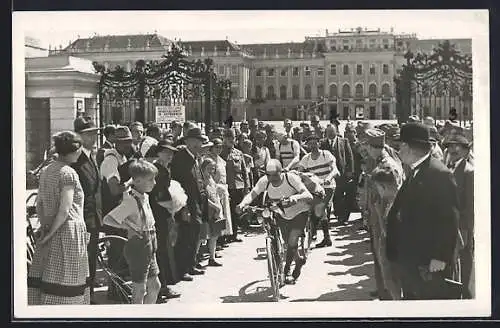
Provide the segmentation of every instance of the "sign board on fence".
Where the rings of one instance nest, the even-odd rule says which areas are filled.
[[[156,123],[169,123],[175,120],[176,121],[184,122],[185,120],[185,106],[183,105],[176,105],[172,106],[156,106]]]

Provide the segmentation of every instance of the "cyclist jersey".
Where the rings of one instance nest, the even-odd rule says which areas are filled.
[[[256,168],[264,168],[270,158],[270,154],[268,148],[264,146],[260,147],[256,146],[255,151],[254,164]]]
[[[304,157],[297,166],[303,167],[306,172],[310,172],[315,174],[323,183],[326,177],[332,172],[332,167],[334,167],[334,170],[338,170],[336,166],[336,158],[332,155],[330,151],[324,150],[320,150],[319,158],[313,159],[310,152]]]
[[[293,159],[300,156],[300,144],[295,140],[289,140],[288,144],[284,145],[280,142],[276,150],[276,158],[279,159],[283,167],[284,167],[288,166]]]
[[[267,191],[267,195],[270,200],[275,200],[275,201],[286,198],[299,193],[306,188],[298,175],[291,173],[283,173],[283,179],[281,185],[275,187],[268,181],[267,176],[261,177],[253,189],[256,194],[260,194]],[[299,202],[293,205],[284,207],[284,220],[291,220],[299,214],[309,210],[309,206],[304,202],[299,201]]]

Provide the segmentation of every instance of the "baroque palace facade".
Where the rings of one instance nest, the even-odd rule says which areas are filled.
[[[231,113],[236,121],[256,117],[264,120],[305,119],[314,112],[326,120],[334,113],[338,113],[341,119],[395,119],[396,104],[393,79],[399,69],[405,61],[404,54],[409,50],[416,52],[429,52],[443,40],[435,39],[419,40],[415,34],[397,34],[392,31],[371,30],[359,28],[329,33],[327,29],[324,35],[305,38],[304,42],[296,42],[261,44],[239,44],[226,40],[204,41],[185,41],[171,40],[158,34],[96,36],[89,38],[79,38],[65,48],[49,49],[49,56],[69,55],[99,62],[110,68],[120,65],[128,70],[132,69],[137,60],[159,60],[172,44],[179,42],[188,54],[188,58],[193,60],[209,58],[213,60],[216,73],[232,81],[232,100]],[[472,52],[470,39],[450,39],[458,50],[468,55]],[[199,103],[186,104],[186,119],[200,118]],[[446,118],[447,113],[431,113],[439,119]]]

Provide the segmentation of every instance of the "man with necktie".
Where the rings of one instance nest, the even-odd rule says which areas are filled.
[[[90,117],[78,117],[74,122],[74,131],[80,135],[82,140],[82,151],[77,161],[71,165],[77,173],[84,193],[84,203],[83,214],[87,230],[90,234],[90,238],[87,249],[88,253],[89,267],[91,302],[93,302],[93,290],[95,286],[95,281],[97,254],[97,247],[100,229],[102,225],[101,199],[100,190],[100,179],[98,167],[96,161],[94,148],[96,147],[98,129]]]
[[[350,205],[352,202],[345,198],[353,196],[349,191],[348,185],[352,182],[354,171],[353,153],[348,140],[338,135],[337,125],[328,124],[325,130],[326,138],[321,141],[320,145],[320,149],[328,150],[335,156],[337,167],[340,173],[340,174],[336,179],[336,188],[333,201],[335,214],[340,224],[346,224],[350,215]],[[330,214],[330,211],[328,211],[328,218]]]
[[[470,143],[468,139],[460,134],[449,138],[444,145],[448,151],[450,161],[447,167],[452,171],[456,181],[458,189],[460,218],[459,224],[463,245],[460,250],[460,267],[461,281],[464,286],[464,292],[463,297],[467,299],[474,299],[474,283],[471,283],[471,276],[474,269],[473,265],[474,261],[474,168],[473,161],[470,157]]]
[[[402,162],[410,167],[410,171],[398,192],[387,217],[387,231],[386,240],[388,261],[395,262],[398,266],[404,300],[442,299],[457,298],[457,286],[451,279],[455,269],[456,257],[458,243],[459,213],[457,186],[453,175],[442,162],[431,156],[431,142],[428,128],[420,122],[412,122],[402,126],[399,139],[401,143],[399,152]]]

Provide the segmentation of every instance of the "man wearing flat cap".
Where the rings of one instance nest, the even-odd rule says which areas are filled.
[[[409,171],[403,184],[399,190],[387,217],[387,234],[386,238],[387,256],[389,260],[397,263],[401,280],[403,299],[408,300],[451,299],[460,297],[458,285],[453,280],[456,268],[457,254],[459,243],[459,210],[457,186],[453,174],[442,162],[431,156],[431,142],[428,128],[421,123],[408,123],[402,126],[399,139],[401,143],[399,152],[402,162],[410,167]]]
[[[78,174],[84,195],[84,201],[83,214],[87,229],[90,234],[90,240],[88,246],[89,273],[91,281],[90,289],[91,293],[91,301],[93,301],[93,292],[96,269],[97,253],[97,245],[100,229],[102,225],[101,197],[100,190],[100,182],[99,169],[96,162],[96,153],[94,149],[96,145],[98,129],[91,118],[78,117],[74,122],[74,131],[80,135],[82,140],[82,151],[77,161],[71,165]]]
[[[377,288],[376,295],[380,300],[395,300],[400,299],[401,291],[398,278],[396,274],[395,265],[389,262],[385,253],[386,215],[404,178],[404,173],[400,164],[390,156],[385,147],[385,133],[379,129],[369,129],[365,131],[366,138],[365,142],[368,156],[374,161],[375,165],[374,169],[367,174],[367,194],[368,200],[367,217],[368,227],[375,266],[375,275]]]
[[[453,173],[457,184],[458,192],[460,217],[459,224],[463,245],[460,250],[460,267],[461,281],[464,286],[464,292],[463,296],[466,300],[474,298],[474,282],[470,280],[474,269],[474,163],[470,156],[470,142],[465,136],[457,135],[449,138],[444,145],[448,151],[450,161],[448,167]]]

